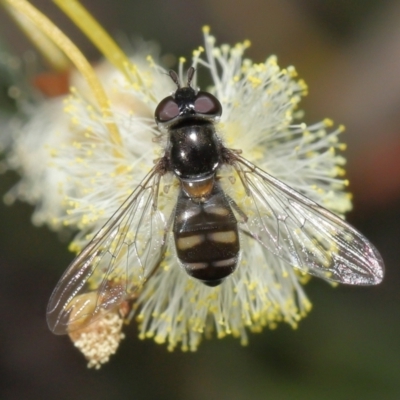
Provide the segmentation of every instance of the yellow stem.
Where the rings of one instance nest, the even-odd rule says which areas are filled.
[[[53,70],[62,72],[68,70],[71,66],[71,62],[66,56],[55,44],[51,39],[40,30],[36,26],[30,19],[6,5],[5,8],[27,37],[42,55]]]
[[[135,67],[126,55],[117,44],[103,28],[85,8],[76,0],[52,0],[74,23],[110,62],[123,73],[128,81],[132,81],[132,74],[128,73],[128,68],[131,73],[135,73]],[[136,78],[139,79],[139,77],[136,73]]]
[[[5,4],[28,18],[48,37],[62,50],[84,77],[91,89],[96,99],[105,118],[110,118],[112,115],[109,105],[109,100],[99,80],[90,64],[80,51],[60,29],[56,26],[44,15],[26,0],[2,0]],[[122,145],[121,137],[117,127],[114,123],[108,122],[107,124],[112,140],[115,144]]]

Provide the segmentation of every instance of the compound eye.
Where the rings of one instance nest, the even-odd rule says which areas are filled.
[[[161,123],[170,121],[179,115],[179,108],[177,104],[171,96],[164,98],[158,105],[155,111],[155,118],[157,122],[161,122]]]
[[[222,107],[218,99],[210,93],[206,92],[199,91],[194,102],[194,108],[197,113],[208,115],[219,116],[222,114]]]

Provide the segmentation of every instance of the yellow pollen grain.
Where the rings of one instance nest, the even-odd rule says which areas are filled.
[[[335,170],[335,175],[341,177],[345,176],[346,172],[345,169],[338,167],[336,167]]]
[[[290,75],[290,77],[294,78],[295,77],[298,75],[296,70],[294,66],[289,66],[287,69]]]
[[[196,59],[197,58],[205,51],[203,47],[201,45],[199,48],[193,51],[193,55]]]
[[[267,64],[268,64],[272,66],[276,66],[277,64],[277,56],[275,55],[271,55],[267,60]]]
[[[262,82],[262,80],[261,79],[254,76],[248,76],[247,78],[249,82],[254,86],[252,87],[256,87],[259,86]]]
[[[292,105],[296,105],[300,100],[298,96],[294,96],[290,98],[290,102]],[[292,114],[291,110],[290,112],[290,116]]]
[[[323,120],[323,124],[327,127],[332,127],[334,123],[332,122],[334,121],[328,118],[326,118]]]
[[[148,61],[150,66],[150,67],[154,67],[155,65],[155,63],[153,57],[151,55],[147,55],[146,57],[146,61]]]
[[[251,46],[251,42],[250,40],[246,40],[243,42],[243,46],[246,48],[249,48]]]

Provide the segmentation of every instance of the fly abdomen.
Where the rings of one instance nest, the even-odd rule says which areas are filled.
[[[200,201],[190,198],[182,189],[178,199],[173,230],[178,258],[188,274],[209,286],[215,286],[219,284],[236,269],[238,261],[240,248],[238,235],[237,222],[222,190],[218,184],[214,184],[211,194],[207,199]]]

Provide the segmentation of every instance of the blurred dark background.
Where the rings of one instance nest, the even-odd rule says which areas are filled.
[[[165,54],[191,56],[191,51],[202,43],[201,26],[209,24],[219,43],[252,40],[247,56],[260,62],[272,53],[277,55],[281,66],[294,65],[309,86],[310,94],[302,103],[307,122],[316,122],[328,116],[348,127],[344,139],[348,144],[348,173],[354,198],[354,211],[349,214],[348,220],[365,234],[380,250],[387,266],[386,280],[378,287],[369,288],[340,286],[334,289],[324,282],[313,280],[305,288],[314,306],[312,311],[296,331],[283,324],[274,330],[250,336],[250,346],[242,347],[235,339],[205,340],[196,353],[168,352],[165,347],[137,338],[135,325],[130,326],[118,352],[100,371],[88,370],[84,359],[67,338],[51,335],[45,323],[45,306],[54,286],[72,257],[56,235],[45,228],[35,228],[30,224],[31,208],[21,202],[10,207],[0,204],[0,399],[8,399],[179,399],[308,399],[400,399],[400,272],[400,0],[246,0],[199,0],[191,2],[186,0],[84,0],[85,4],[111,34],[155,40]],[[57,23],[80,47],[92,61],[100,57],[90,44],[48,0],[33,2]],[[19,56],[32,47],[5,13],[0,13],[0,31],[3,45]],[[0,176],[0,194],[4,194],[18,178],[11,172]],[[0,78],[3,110],[13,108],[5,96],[10,77],[3,73]]]

